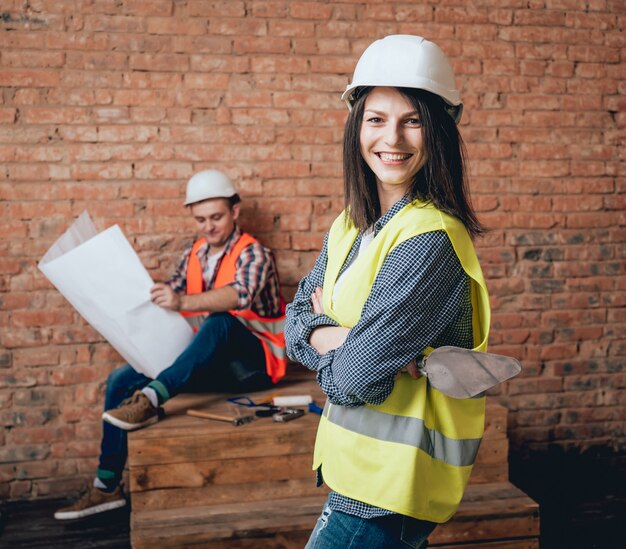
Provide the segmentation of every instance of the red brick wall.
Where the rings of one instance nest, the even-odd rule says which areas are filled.
[[[338,98],[360,53],[374,39],[390,33],[421,34],[439,43],[453,61],[466,107],[462,128],[471,158],[474,197],[483,221],[493,229],[478,245],[494,305],[492,350],[521,358],[524,373],[497,394],[511,409],[510,433],[515,449],[602,444],[625,449],[623,428],[626,340],[625,215],[625,5],[619,0],[529,0],[327,1],[3,0],[0,27],[0,213],[0,424],[0,498],[40,497],[71,492],[96,469],[104,379],[120,358],[76,313],[36,269],[37,260],[77,215],[86,207],[101,230],[118,222],[156,279],[166,275],[193,228],[181,204],[185,179],[201,167],[221,168],[238,181],[245,201],[244,224],[275,249],[287,297],[313,262],[326,229],[341,206],[340,144],[346,109]]]

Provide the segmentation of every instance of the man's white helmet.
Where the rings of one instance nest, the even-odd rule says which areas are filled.
[[[352,82],[348,85],[342,97],[350,110],[356,98],[356,90],[362,87],[377,86],[400,87],[422,89],[440,96],[451,107],[448,111],[457,123],[460,121],[463,107],[459,93],[455,86],[454,75],[449,61],[441,49],[435,44],[419,36],[407,35],[391,35],[374,42],[366,49],[359,60],[355,69]]]
[[[190,178],[187,184],[186,193],[185,206],[198,202],[214,198],[229,198],[236,194],[237,192],[230,179],[223,173],[217,170],[209,169],[197,173]]]

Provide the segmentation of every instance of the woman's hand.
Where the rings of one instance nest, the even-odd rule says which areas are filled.
[[[405,367],[400,370],[396,376],[396,380],[402,372],[406,372],[415,379],[418,379],[421,375],[418,369],[417,362],[415,359],[408,363]]]
[[[310,345],[321,355],[325,354],[340,347],[344,342],[349,332],[349,328],[329,326],[321,326],[313,330],[309,338]],[[321,287],[317,287],[311,295],[312,308],[315,314],[325,314],[323,304],[323,291]]]
[[[162,283],[157,283],[150,289],[150,297],[151,301],[162,308],[178,311],[181,309],[181,299],[179,295],[171,289],[171,287]]]
[[[349,332],[349,328],[324,326],[314,329],[311,333],[309,340],[310,345],[315,348],[318,353],[322,355],[341,346],[344,342]],[[315,314],[325,314],[323,304],[323,291],[321,287],[317,287],[311,295],[312,308]],[[413,379],[418,379],[421,375],[418,369],[416,360],[411,360],[397,375],[398,378],[401,372],[407,372]]]
[[[318,286],[315,290],[311,296],[313,311],[316,314],[325,314],[323,304],[323,292],[322,288]]]
[[[421,375],[418,369],[417,362],[414,358],[406,367],[406,371],[410,374],[409,375],[415,379],[418,379]]]

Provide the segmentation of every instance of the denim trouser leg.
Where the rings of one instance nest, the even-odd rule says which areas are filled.
[[[117,485],[121,478],[127,455],[127,441],[126,432],[104,421],[98,472],[97,476],[108,485]],[[117,407],[122,401],[130,396],[136,391],[147,386],[151,379],[137,372],[130,365],[126,364],[111,372],[107,380],[104,410],[109,410]]]
[[[436,524],[406,517],[396,514],[369,519],[365,519],[330,509],[326,504],[309,539],[305,549],[395,549],[406,548],[423,549],[428,546],[427,538],[434,529]]]
[[[161,403],[178,393],[187,385],[195,390],[234,391],[251,391],[263,389],[271,385],[271,381],[265,372],[265,361],[263,348],[259,340],[234,317],[227,313],[217,313],[208,317],[190,344],[177,359],[154,380],[138,373],[128,365],[122,366],[111,373],[107,381],[105,411],[115,408],[125,399],[136,391],[149,386],[155,390]],[[127,457],[127,432],[103,421],[103,435],[99,462],[98,477],[108,485],[119,483]]]
[[[192,380],[195,387],[201,390],[233,391],[254,390],[250,385],[253,380],[270,381],[265,372],[265,361],[263,348],[260,342],[242,323],[229,313],[217,313],[209,316],[204,322],[190,344],[169,368],[160,373],[158,377],[148,385],[159,394],[159,401],[163,402],[176,395]]]

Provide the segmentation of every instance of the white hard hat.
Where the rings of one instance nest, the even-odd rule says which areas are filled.
[[[201,201],[213,198],[229,198],[237,193],[230,179],[223,173],[217,170],[209,169],[197,173],[190,178],[187,184],[186,193],[185,206]]]
[[[452,68],[445,54],[437,45],[419,36],[407,35],[391,35],[374,42],[366,49],[360,58],[355,69],[352,82],[348,85],[342,97],[350,109],[356,98],[356,90],[361,87],[380,86],[413,88],[426,90],[440,96],[450,107],[449,112],[458,124],[461,117],[462,105],[459,93],[456,88]]]

